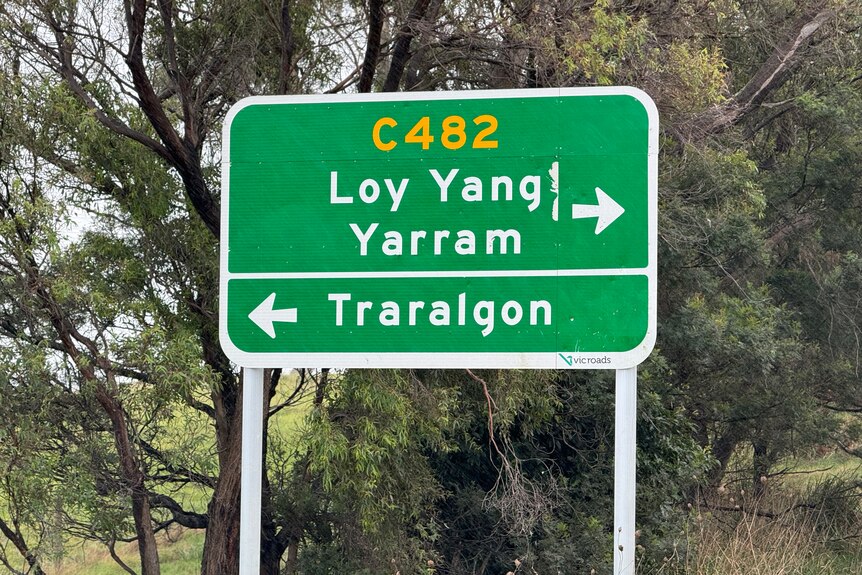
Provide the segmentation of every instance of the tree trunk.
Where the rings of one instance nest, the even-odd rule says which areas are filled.
[[[775,47],[774,51],[749,80],[741,90],[726,101],[703,112],[688,126],[688,133],[684,138],[689,141],[697,141],[718,133],[738,123],[747,113],[761,104],[769,95],[782,86],[801,61],[801,56],[809,45],[816,32],[836,15],[836,11],[821,0],[808,3],[801,16],[794,21],[787,33],[786,39]]]
[[[0,520],[0,533],[13,544],[20,554],[23,556],[30,568],[28,573],[32,575],[46,575],[39,563],[39,558],[36,554],[27,544],[20,532],[17,528],[13,530],[1,517]]]
[[[156,543],[148,494],[145,488],[144,477],[130,440],[124,411],[118,401],[102,386],[98,386],[95,396],[111,421],[117,453],[120,457],[120,473],[131,494],[133,516],[141,563],[141,574],[146,575],[160,575],[160,562]]]
[[[293,29],[291,14],[291,4],[292,0],[283,0],[281,8],[281,19],[280,23],[281,31],[281,59],[278,90],[280,94],[287,94],[291,92],[291,87],[295,73],[296,43],[295,35]]]
[[[383,92],[393,92],[398,90],[405,68],[410,57],[410,44],[418,32],[417,27],[419,23],[424,17],[431,0],[416,0],[408,15],[404,24],[400,30],[394,43],[389,71],[383,85]]]
[[[222,467],[217,485],[208,507],[209,523],[205,539],[201,575],[238,575],[239,556],[240,492],[241,450],[241,434],[238,429],[231,441],[227,442],[228,451],[223,458],[228,464]]]
[[[382,30],[385,18],[385,0],[371,0],[369,4],[368,27],[368,35],[366,45],[366,50],[361,70],[360,78],[358,84],[358,91],[361,93],[370,93],[380,53],[381,45]]]
[[[294,541],[289,544],[287,551],[287,554],[285,570],[285,575],[295,575],[296,571],[298,554],[298,549],[299,545],[298,541]]]
[[[238,401],[226,401],[233,397],[233,393],[224,393],[233,390],[233,386],[216,395],[216,427],[219,462],[220,467],[218,481],[208,507],[209,522],[204,545],[201,575],[237,575],[239,567],[240,493],[241,477],[241,450],[242,444],[241,391]]]
[[[753,495],[758,496],[763,494],[765,482],[760,479],[767,477],[771,466],[771,462],[767,445],[764,441],[758,440],[752,441],[753,451]]]
[[[725,473],[730,459],[736,446],[737,442],[732,433],[728,432],[723,435],[718,437],[713,441],[712,452],[719,464],[711,475],[711,481],[714,485],[720,483]]]

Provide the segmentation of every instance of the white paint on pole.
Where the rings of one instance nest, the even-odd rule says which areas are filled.
[[[637,396],[637,366],[626,369],[616,370],[615,399],[615,445],[614,468],[614,575],[635,575],[635,506],[636,484],[636,418]]]
[[[262,471],[263,411],[264,407],[263,388],[263,368],[243,368],[242,409],[241,482],[241,508],[239,566],[239,575],[259,575],[260,571],[261,502]]]

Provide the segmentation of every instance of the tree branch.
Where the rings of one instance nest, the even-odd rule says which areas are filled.
[[[213,407],[198,400],[189,397],[185,400],[188,405],[194,409],[203,413],[212,419],[215,419],[216,415]]]
[[[154,458],[169,472],[174,475],[186,478],[195,483],[206,486],[215,489],[216,479],[211,477],[191,470],[185,467],[169,461],[162,452],[143,439],[137,438],[137,442],[144,453]]]
[[[287,94],[290,90],[290,81],[294,74],[295,69],[294,64],[296,48],[296,40],[294,35],[290,10],[292,0],[282,0],[280,24],[281,33],[280,58],[280,66],[278,90],[280,94]]]
[[[143,41],[145,30],[147,4],[145,0],[124,0],[129,36],[129,50],[126,61],[132,76],[134,86],[140,100],[140,107],[169,152],[169,162],[177,169],[184,184],[187,195],[204,224],[217,239],[220,234],[220,220],[219,207],[208,188],[202,173],[197,147],[199,140],[196,133],[197,125],[192,111],[187,107],[189,99],[180,94],[183,103],[186,126],[186,141],[180,138],[162,107],[160,97],[154,90],[146,71],[143,54]]]
[[[69,88],[79,101],[88,109],[92,111],[95,117],[103,126],[116,133],[139,143],[154,152],[160,157],[170,163],[172,160],[168,151],[162,144],[146,135],[133,129],[117,118],[108,114],[93,98],[84,88],[79,77],[83,75],[73,66],[72,40],[50,12],[46,10],[44,14],[46,22],[51,29],[57,44],[57,52],[45,51],[56,58],[60,73]],[[42,44],[37,37],[31,33],[20,31],[31,44]]]
[[[156,508],[165,509],[171,512],[174,522],[184,527],[192,529],[206,529],[209,524],[209,518],[207,514],[202,514],[186,511],[173,499],[167,495],[159,494],[152,494],[150,497],[150,503],[151,507]]]
[[[397,91],[410,55],[409,51],[412,40],[417,33],[417,25],[424,16],[431,0],[416,0],[408,15],[408,16],[397,37],[393,48],[390,66],[383,88],[384,93]]]
[[[301,377],[296,386],[289,397],[276,406],[270,409],[268,417],[272,417],[281,410],[287,407],[294,405],[297,398],[300,397],[303,391],[307,380],[303,377]]]
[[[799,64],[801,55],[809,45],[813,36],[822,26],[836,15],[835,9],[822,9],[824,2],[814,2],[792,25],[784,42],[778,45],[769,57],[760,67],[742,89],[724,103],[709,109],[690,122],[688,138],[696,140],[716,134],[736,124],[749,112],[757,107],[773,92],[782,86]]]
[[[358,92],[363,93],[370,92],[380,53],[382,30],[385,15],[384,10],[385,0],[369,0],[368,29],[366,50],[363,62],[361,66],[361,71],[358,84]]]
[[[137,572],[130,568],[117,554],[115,548],[116,542],[115,540],[111,540],[105,543],[113,560],[125,571],[131,575],[137,575]]]
[[[30,572],[34,575],[46,575],[40,566],[38,558],[33,551],[27,546],[26,541],[18,529],[12,529],[0,516],[0,531],[14,546],[26,561],[30,567]]]

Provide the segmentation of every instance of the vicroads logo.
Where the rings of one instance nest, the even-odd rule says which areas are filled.
[[[579,365],[603,365],[611,363],[611,359],[609,356],[597,357],[576,357],[572,355],[566,355],[562,353],[558,353],[559,357],[565,361],[567,365],[572,366],[576,364]]]

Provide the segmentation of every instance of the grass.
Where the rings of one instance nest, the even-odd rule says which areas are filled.
[[[658,569],[638,569],[638,574],[685,575],[857,575],[862,573],[862,544],[858,541],[835,541],[824,527],[823,513],[802,507],[786,514],[775,511],[792,509],[798,501],[790,490],[783,489],[755,498],[739,489],[729,489],[713,496],[710,501],[692,509],[680,542],[672,556],[667,557]]]
[[[862,459],[849,454],[843,451],[832,451],[815,457],[789,460],[782,463],[791,471],[784,477],[784,482],[787,487],[796,490],[806,489],[825,479],[835,477],[843,477],[847,478],[854,477],[862,480]]]
[[[772,573],[801,573],[804,566],[806,570],[815,555],[813,551],[815,540],[812,528],[794,522],[772,521],[752,513],[743,513],[736,517],[710,515],[696,520],[694,536],[697,543],[694,552],[686,558],[686,572],[695,575],[720,575],[732,573],[739,575],[766,575]]]
[[[175,526],[157,535],[161,564],[162,575],[183,575],[199,572],[205,534],[203,530],[190,530]],[[67,543],[63,559],[48,564],[46,571],[51,575],[121,575],[126,573],[113,559],[104,545],[95,542],[78,540]],[[306,395],[295,405],[280,411],[270,419],[270,433],[281,437],[284,441],[293,442],[299,437],[303,421],[311,406],[312,396]],[[211,495],[210,490],[194,486],[185,486],[173,495],[186,509],[204,513]],[[135,571],[139,571],[140,562],[136,543],[123,543],[116,546],[117,555]],[[284,400],[294,388],[295,378],[292,374],[283,376],[290,379],[279,387],[280,397],[275,399],[274,404],[280,399]],[[176,415],[176,421],[188,421],[201,415],[190,408]]]
[[[810,457],[782,461],[776,468],[788,470],[787,474],[769,480],[762,495],[755,497],[749,492],[750,476],[744,471],[729,475],[727,484],[715,492],[708,494],[700,507],[692,510],[684,538],[689,554],[671,558],[662,568],[661,573],[695,575],[856,575],[862,573],[862,541],[847,531],[862,529],[862,508],[857,498],[844,499],[835,504],[810,506],[811,498],[821,495],[824,487],[838,480],[851,481],[862,480],[862,460],[841,451],[815,453]],[[745,468],[746,460],[745,454],[740,454],[738,465]],[[849,515],[852,525],[845,523]]]
[[[199,572],[204,538],[204,531],[191,531],[179,528],[172,528],[168,534],[163,533],[158,535],[159,551],[163,575],[184,575]],[[103,545],[93,542],[82,542],[67,549],[66,555],[62,560],[49,565],[48,573],[52,575],[117,575],[125,572],[121,568],[110,556],[108,551]],[[136,543],[125,543],[117,546],[117,553],[133,570],[138,571],[140,566]]]

